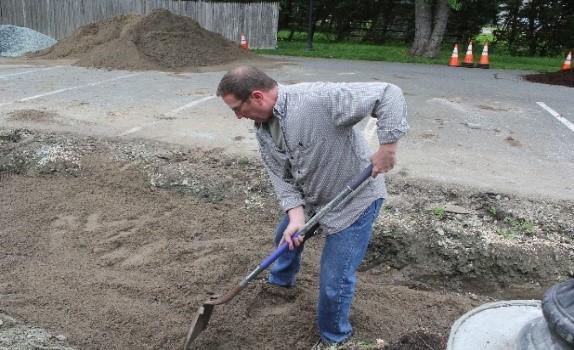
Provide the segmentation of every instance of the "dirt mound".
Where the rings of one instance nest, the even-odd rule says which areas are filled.
[[[280,211],[276,206],[271,187],[260,164],[229,158],[217,152],[190,151],[164,145],[155,146],[53,135],[40,135],[21,130],[0,134],[0,224],[0,244],[3,248],[0,267],[0,310],[27,323],[66,337],[74,349],[180,349],[197,308],[212,294],[224,292],[235,286],[272,248],[270,236]],[[231,302],[216,309],[207,329],[196,341],[194,349],[309,349],[319,337],[314,326],[318,273],[322,238],[307,241],[301,276],[296,287],[287,291],[269,288],[259,279]],[[372,345],[378,338],[395,345],[401,335],[425,327],[444,336],[455,319],[477,304],[466,296],[446,291],[431,292],[390,285],[384,275],[373,269],[359,274],[359,286],[353,313],[356,338]],[[170,164],[181,167],[187,180],[173,185],[171,190],[151,183]],[[64,350],[54,342],[42,345]],[[29,154],[21,167],[19,161],[24,153]]]
[[[217,150],[205,151],[158,143],[39,133],[21,129],[1,129],[0,134],[0,295],[0,319],[4,313],[23,323],[1,327],[0,340],[5,336],[15,345],[29,338],[30,347],[69,350],[67,343],[75,349],[180,349],[198,307],[212,295],[229,291],[272,250],[271,236],[280,213],[267,174],[258,161],[228,156]],[[549,202],[408,181],[389,175],[390,196],[375,228],[366,261],[357,275],[358,285],[351,318],[358,350],[377,350],[383,340],[387,350],[443,349],[450,328],[458,316],[494,298],[479,292],[492,285],[501,299],[531,298],[540,299],[547,279],[551,285],[571,274],[574,248],[573,203]],[[319,267],[324,236],[307,241],[296,288],[278,289],[263,283],[265,273],[228,304],[217,307],[208,327],[194,343],[194,349],[309,349],[318,339],[315,322]],[[469,290],[459,288],[461,278],[471,279],[477,285]],[[523,280],[537,282],[538,291],[530,284],[514,284]],[[30,326],[41,326],[46,332],[33,331]]]
[[[78,58],[77,65],[88,67],[145,70],[177,70],[229,63],[233,61],[253,58],[252,54],[239,48],[237,44],[226,39],[220,35],[201,28],[199,24],[189,17],[175,15],[166,10],[158,9],[147,16],[133,15],[125,15],[82,26],[69,36],[50,48],[39,52],[32,56],[51,59],[66,58]]]
[[[561,71],[548,73],[534,74],[526,75],[525,78],[527,80],[533,82],[555,85],[562,85],[570,87],[574,87],[574,70],[570,70],[568,71]]]

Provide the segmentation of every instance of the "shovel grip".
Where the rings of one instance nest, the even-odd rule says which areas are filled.
[[[284,242],[284,243],[280,244],[278,248],[261,262],[259,266],[263,270],[270,266],[277,258],[288,250],[288,244]],[[291,238],[295,238],[299,236],[299,233],[295,233]]]

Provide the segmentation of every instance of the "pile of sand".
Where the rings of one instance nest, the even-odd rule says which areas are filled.
[[[120,16],[83,26],[54,46],[37,53],[32,56],[51,59],[64,58],[78,58],[77,66],[143,70],[176,70],[229,63],[233,61],[253,58],[252,54],[239,48],[237,43],[231,42],[220,35],[201,28],[199,24],[189,17],[175,15],[166,10],[158,9],[147,16],[135,15]]]

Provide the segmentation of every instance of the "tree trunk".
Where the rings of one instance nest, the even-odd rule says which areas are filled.
[[[289,25],[291,20],[293,16],[292,9],[293,11],[293,0],[289,0],[283,3],[284,5],[285,3],[285,8],[280,8],[279,14],[278,29],[280,30],[289,29]]]
[[[432,3],[427,0],[415,0],[415,36],[413,44],[410,51],[411,55],[421,56],[426,50],[427,44],[431,34],[432,18]]]
[[[433,30],[425,50],[424,56],[432,58],[436,58],[440,51],[440,46],[442,42],[446,29],[448,20],[449,12],[448,0],[438,0],[436,7],[436,11]]]
[[[307,43],[305,49],[309,51],[314,49],[313,48],[314,29],[313,20],[313,0],[309,0],[308,11],[307,16],[308,14],[308,18],[307,39]]]
[[[516,51],[514,45],[517,40],[519,29],[518,30],[519,23],[519,19],[520,3],[512,3],[510,13],[510,21],[509,25],[510,27],[508,37],[508,48],[509,52],[513,53]]]
[[[535,3],[531,2],[529,5],[528,16],[527,38],[529,51],[529,56],[535,56],[537,49],[537,42],[536,31],[537,29],[536,22],[538,19],[536,13]]]

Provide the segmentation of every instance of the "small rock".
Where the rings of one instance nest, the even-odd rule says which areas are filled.
[[[57,335],[55,338],[59,341],[64,342],[66,339],[67,338],[63,335]]]
[[[167,153],[160,153],[155,155],[157,156],[155,157],[165,160],[169,160],[171,159],[171,155]]]
[[[444,209],[447,212],[459,214],[470,214],[471,212],[471,211],[463,207],[455,205],[447,204]]]
[[[477,301],[479,299],[477,295],[473,293],[470,293],[469,295],[470,299]]]
[[[471,129],[481,129],[481,125],[478,124],[465,122],[464,125],[470,128]]]
[[[3,321],[1,319],[0,321],[0,326],[4,325],[3,324]]]

